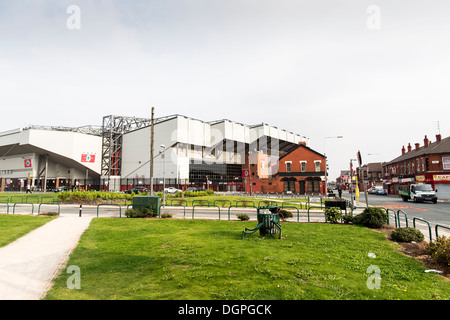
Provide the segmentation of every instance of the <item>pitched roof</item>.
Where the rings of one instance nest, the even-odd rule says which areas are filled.
[[[402,155],[386,163],[386,165],[408,160],[414,158],[418,156],[422,156],[432,154],[450,153],[450,136],[439,141],[436,141],[428,145],[428,147],[422,147],[418,149],[413,149],[413,150]]]
[[[288,156],[294,152],[296,150],[301,147],[302,147],[312,152],[313,152],[322,157],[326,157],[325,156],[314,150],[310,148],[303,144],[298,144],[291,150],[286,154],[280,157],[279,160],[280,160]]]

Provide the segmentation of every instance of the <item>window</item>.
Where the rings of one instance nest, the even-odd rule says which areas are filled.
[[[422,172],[426,170],[425,169],[424,159],[422,156],[421,160],[422,168]]]
[[[304,161],[300,161],[301,167],[301,172],[306,172],[306,163],[308,162]]]
[[[450,157],[442,157],[443,169],[446,170],[450,170]]]
[[[290,160],[289,162],[285,162],[286,166],[286,172],[291,172],[291,164],[292,164]]]
[[[287,191],[295,191],[295,181],[290,181],[291,180],[287,181],[284,181],[284,189],[285,193]]]
[[[320,168],[321,162],[319,159],[318,161],[314,161],[315,163],[315,172],[320,172]]]

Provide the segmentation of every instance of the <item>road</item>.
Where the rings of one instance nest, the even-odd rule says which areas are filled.
[[[435,205],[431,202],[415,203],[411,201],[405,202],[398,196],[368,195],[368,201],[370,206],[377,206],[397,211],[398,210],[404,211],[407,215],[409,222],[411,228],[412,226],[412,222],[415,217],[429,221],[434,232],[435,224],[446,226],[450,226],[450,202],[439,201]],[[362,191],[359,198],[359,206],[365,206],[365,197]],[[439,231],[439,235],[448,235],[450,230],[443,229]],[[350,194],[344,191],[343,198],[350,200]],[[400,214],[400,222],[404,221],[404,217]],[[427,225],[420,221],[422,225],[420,229]],[[406,226],[403,222],[401,225],[402,227]],[[416,225],[420,225],[418,221]]]
[[[414,217],[419,217],[429,221],[431,223],[435,224],[450,225],[450,202],[439,202],[435,204],[431,202],[415,203],[411,201],[405,202],[398,196],[368,195],[368,201],[370,206],[379,206],[388,209],[398,210],[400,209],[407,213],[408,217],[412,219]],[[365,206],[365,198],[364,193],[360,193],[360,206]],[[350,199],[349,193],[343,192],[343,198]]]

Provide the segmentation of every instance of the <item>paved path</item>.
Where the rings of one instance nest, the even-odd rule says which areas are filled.
[[[87,228],[93,217],[72,217],[62,216],[53,220],[4,247],[0,248],[0,300],[37,300],[44,296],[45,292],[57,270],[65,263],[68,256],[75,247],[81,235]]]

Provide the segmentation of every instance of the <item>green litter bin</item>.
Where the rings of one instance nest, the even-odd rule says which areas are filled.
[[[160,215],[161,199],[159,196],[134,196],[132,202],[132,208],[134,209],[141,210],[147,207],[151,207],[158,215],[159,216]]]
[[[255,229],[250,229],[246,228],[242,233],[242,239],[244,239],[245,234],[250,234],[255,232],[259,230],[261,236],[272,235],[279,233],[279,237],[281,240],[281,231],[282,233],[280,222],[280,218],[278,212],[280,207],[274,206],[269,206],[265,207],[257,207],[257,218],[258,224]]]

